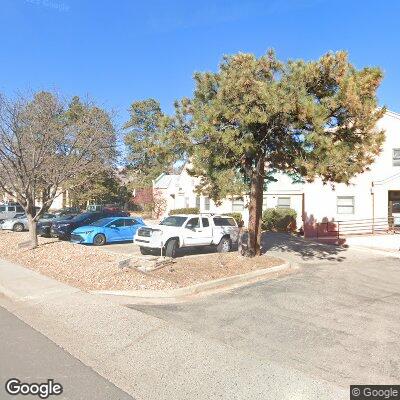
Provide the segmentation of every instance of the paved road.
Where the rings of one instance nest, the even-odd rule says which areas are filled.
[[[4,386],[6,381],[13,376],[24,382],[37,383],[45,382],[50,378],[63,385],[64,393],[59,396],[50,396],[55,399],[82,400],[132,400],[131,396],[122,391],[63,350],[54,343],[4,309],[0,307],[0,400],[13,399],[40,398],[32,396],[13,396],[6,394]]]
[[[373,383],[378,384],[400,382],[400,343],[399,339],[400,325],[400,259],[324,246],[320,246],[294,239],[281,238],[278,234],[266,247],[274,255],[284,255],[302,266],[297,274],[257,284],[185,304],[154,306],[129,305],[130,308],[138,310],[172,323],[176,326],[222,342],[247,353],[249,357],[253,354],[292,370],[300,371],[315,379],[322,379],[346,388],[351,384]]]

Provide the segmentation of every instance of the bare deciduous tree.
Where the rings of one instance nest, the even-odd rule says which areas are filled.
[[[81,185],[84,180],[90,179],[91,174],[110,167],[115,156],[115,131],[109,115],[103,110],[91,104],[84,104],[76,96],[67,106],[56,94],[45,92],[38,92],[31,98],[27,96],[12,100],[0,95],[0,189],[16,199],[26,211],[33,248],[38,245],[36,224],[40,217],[50,208],[53,201],[69,184]],[[39,209],[35,207],[39,200],[41,205]]]

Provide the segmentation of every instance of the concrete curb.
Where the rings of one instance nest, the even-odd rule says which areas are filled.
[[[134,290],[125,290],[111,291],[105,290],[89,291],[89,293],[100,295],[105,295],[129,297],[153,300],[181,299],[187,297],[199,296],[205,294],[209,294],[217,292],[224,291],[244,286],[258,281],[267,279],[278,273],[288,272],[297,269],[298,266],[286,261],[282,264],[274,267],[254,271],[244,274],[232,276],[176,289],[168,290],[148,290],[144,291]]]

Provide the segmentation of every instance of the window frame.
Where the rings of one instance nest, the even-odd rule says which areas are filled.
[[[264,193],[263,197],[263,201],[262,210],[265,211],[268,207],[268,200],[267,202],[268,195],[265,195]]]
[[[355,213],[355,196],[347,195],[343,196],[337,196],[336,201],[336,211],[338,215],[354,215]],[[352,203],[351,205],[347,204],[339,204],[339,199],[352,199]],[[339,212],[339,207],[343,208],[347,209],[345,208],[351,209],[351,212]]]
[[[203,228],[207,228],[210,227],[210,221],[208,217],[201,217],[201,223]],[[208,222],[207,223],[207,225],[204,224],[204,221]]]
[[[291,197],[289,196],[278,196],[277,199],[276,208],[281,209],[290,209],[291,207]],[[288,205],[283,205],[279,204],[280,199],[288,199]]]
[[[233,198],[232,201],[232,212],[241,212],[243,211],[245,207],[244,206],[244,199],[242,198]],[[238,207],[239,204],[240,209],[236,207]]]
[[[116,228],[124,228],[125,226],[125,220],[122,218],[118,218],[118,219],[111,221],[107,226],[107,227],[111,227],[112,226]],[[118,225],[121,224],[123,225]]]
[[[213,218],[213,220],[214,226],[219,227],[236,227],[237,225],[235,219],[232,217],[223,217],[217,216]],[[220,222],[217,221],[222,221]],[[232,223],[229,223],[230,222]]]
[[[392,166],[400,166],[400,148],[392,148]],[[398,153],[398,155],[395,154]]]
[[[206,211],[210,211],[210,198],[208,197],[204,197],[204,210]]]
[[[185,228],[190,229],[197,229],[201,227],[200,222],[200,217],[193,217],[189,218],[187,222],[185,224]],[[189,227],[188,226],[189,222],[193,220],[194,220],[197,219],[198,223],[197,221],[197,226]]]

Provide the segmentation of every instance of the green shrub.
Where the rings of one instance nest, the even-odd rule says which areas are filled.
[[[296,211],[292,209],[288,208],[268,208],[263,212],[262,219],[262,229],[269,231],[285,232],[292,231],[296,230]]]
[[[199,208],[195,208],[196,207],[192,208],[184,208],[174,209],[170,210],[169,215],[186,214],[199,214],[200,212]]]
[[[239,212],[231,212],[233,213],[229,213],[223,214],[229,216],[235,219],[235,220],[238,225],[238,226],[242,226],[240,225],[243,224],[243,218],[241,213]]]

